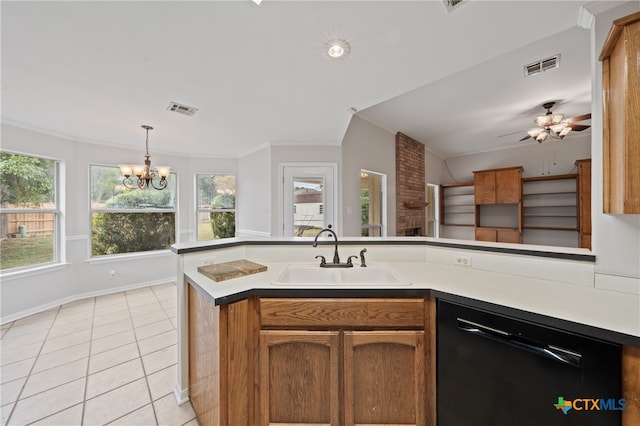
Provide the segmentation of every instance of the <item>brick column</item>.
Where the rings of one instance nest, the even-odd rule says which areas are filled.
[[[396,232],[397,236],[414,235],[425,235],[425,207],[407,207],[404,202],[413,203],[425,200],[425,148],[424,144],[398,131],[396,135]]]

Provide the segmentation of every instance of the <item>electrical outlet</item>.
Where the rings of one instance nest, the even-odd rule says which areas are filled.
[[[470,267],[472,265],[471,260],[471,256],[468,255],[456,254],[454,258],[454,263],[455,265],[464,266]]]

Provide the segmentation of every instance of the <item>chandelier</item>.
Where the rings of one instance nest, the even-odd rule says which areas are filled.
[[[550,136],[554,139],[562,139],[573,129],[569,125],[569,121],[564,119],[564,115],[560,113],[553,113],[550,109],[554,106],[555,102],[550,102],[543,104],[543,108],[548,109],[545,115],[538,116],[535,121],[537,127],[529,130],[528,135],[539,143],[543,142]]]
[[[123,182],[124,186],[130,189],[148,189],[152,187],[157,190],[164,190],[167,186],[167,178],[169,174],[170,166],[157,166],[157,170],[151,168],[150,156],[148,146],[148,136],[149,130],[153,130],[153,126],[145,125],[140,126],[146,130],[146,149],[144,165],[133,165],[125,164],[119,165],[120,170],[124,177]],[[137,177],[137,181],[131,178],[132,174]],[[160,181],[153,182],[157,175]]]

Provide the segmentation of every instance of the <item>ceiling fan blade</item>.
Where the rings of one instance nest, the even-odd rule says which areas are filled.
[[[510,133],[504,134],[497,136],[497,138],[500,138],[509,136],[519,133],[521,133],[522,130],[517,130],[519,131],[515,131]]]
[[[529,135],[528,135],[519,140],[520,141],[524,141],[532,137]]]
[[[572,123],[581,121],[591,119],[591,113],[587,113],[589,114],[585,114],[567,119],[568,124],[569,123]]]
[[[586,125],[572,124],[568,124],[567,127],[569,127],[574,131],[581,131],[587,129],[592,126]]]

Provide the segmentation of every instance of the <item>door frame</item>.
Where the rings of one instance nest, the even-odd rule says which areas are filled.
[[[334,162],[301,163],[297,162],[295,163],[280,163],[279,168],[279,182],[278,201],[280,208],[278,230],[278,235],[285,236],[285,221],[285,214],[286,210],[285,201],[285,169],[290,168],[300,169],[303,174],[305,169],[322,168],[326,168],[330,169],[330,176],[333,181],[332,184],[331,194],[326,190],[329,185],[325,185],[325,197],[331,197],[332,206],[331,211],[333,217],[332,228],[338,235],[340,230],[338,211],[338,164]],[[310,171],[309,175],[314,175]]]

